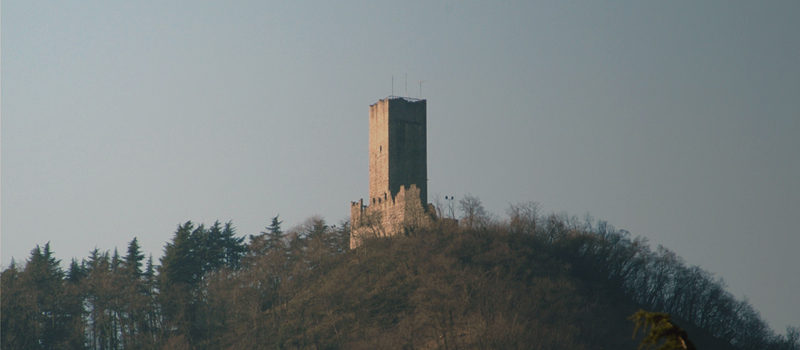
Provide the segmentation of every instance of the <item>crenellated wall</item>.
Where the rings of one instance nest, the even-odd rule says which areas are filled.
[[[363,239],[370,237],[386,237],[427,225],[435,211],[428,207],[424,207],[420,201],[420,191],[414,184],[407,189],[402,185],[394,197],[389,197],[385,200],[377,198],[366,206],[362,198],[357,202],[351,202],[351,230],[350,249],[356,248]]]

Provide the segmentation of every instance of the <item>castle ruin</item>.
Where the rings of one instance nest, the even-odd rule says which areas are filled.
[[[351,228],[350,249],[356,248],[364,238],[392,236],[420,226],[433,214],[432,206],[427,203],[427,171],[426,100],[389,96],[370,106],[369,121],[369,197],[366,202],[362,199],[357,202],[351,202]]]

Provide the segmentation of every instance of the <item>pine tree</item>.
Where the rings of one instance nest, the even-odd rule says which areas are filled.
[[[249,235],[250,243],[246,246],[249,258],[253,258],[266,255],[273,251],[284,251],[286,247],[285,242],[285,235],[281,227],[283,222],[278,219],[279,215],[272,218],[271,224],[257,236]]]
[[[31,256],[23,271],[19,273],[18,286],[20,290],[17,301],[22,308],[18,311],[19,323],[23,327],[22,333],[15,337],[23,340],[24,348],[35,349],[70,348],[83,343],[82,332],[77,332],[82,320],[82,312],[80,295],[76,293],[69,293],[66,287],[65,274],[60,266],[60,261],[55,258],[48,243],[42,248],[38,245],[31,251]]]
[[[29,302],[30,299],[25,297],[26,293],[20,280],[21,271],[17,267],[16,262],[12,259],[10,265],[0,276],[0,309],[0,348],[7,349],[23,349],[27,347],[35,341],[35,337],[31,330],[33,330],[33,315],[35,308]]]
[[[158,269],[162,288],[168,288],[173,284],[181,284],[192,285],[196,284],[202,276],[203,268],[201,260],[197,255],[198,249],[196,239],[197,235],[192,233],[203,230],[202,224],[196,231],[194,225],[190,220],[184,224],[179,226],[173,237],[172,241],[165,246],[164,255],[161,259],[161,264]]]
[[[126,268],[133,276],[137,278],[141,276],[142,272],[141,270],[142,266],[142,262],[145,257],[141,250],[136,237],[129,243],[128,247],[127,254],[124,259],[125,264]]]
[[[79,265],[77,260],[73,258],[71,262],[70,267],[67,273],[67,281],[73,284],[79,284],[86,277],[87,273],[85,265],[85,261],[81,261]]]
[[[234,270],[240,268],[240,261],[247,249],[243,243],[244,237],[239,238],[235,237],[235,231],[231,222],[227,222],[223,227],[218,220],[207,230],[199,230],[195,233],[198,237],[198,250],[202,251],[204,272],[209,272],[224,267]]]
[[[279,250],[285,248],[284,233],[281,228],[283,222],[279,220],[279,215],[275,215],[272,219],[270,226],[266,228],[267,230],[266,232],[262,232],[262,234],[266,234],[268,243],[269,243],[268,249]]]
[[[201,223],[196,229],[191,220],[179,226],[173,237],[172,241],[166,244],[159,268],[159,293],[157,298],[160,305],[163,317],[163,329],[168,331],[164,340],[168,342],[175,341],[182,339],[192,344],[200,335],[195,327],[200,298],[196,290],[209,266],[210,255],[208,232]]]
[[[230,221],[225,224],[221,234],[221,239],[223,243],[224,259],[224,266],[232,270],[236,270],[240,268],[241,264],[241,260],[247,250],[246,246],[243,242],[245,237],[235,237],[235,230]]]

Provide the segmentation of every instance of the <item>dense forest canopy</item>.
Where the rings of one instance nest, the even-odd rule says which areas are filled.
[[[461,202],[460,222],[439,220],[396,237],[368,239],[359,249],[349,250],[349,222],[329,226],[321,217],[313,217],[286,231],[277,215],[260,235],[238,236],[231,223],[198,224],[187,222],[179,225],[158,263],[141,252],[137,239],[131,240],[125,253],[95,250],[80,261],[73,259],[65,271],[48,243],[34,248],[25,263],[13,263],[2,272],[2,322],[0,346],[4,349],[291,349],[634,349],[639,342],[631,337],[633,325],[627,318],[640,308],[671,314],[687,332],[699,349],[800,349],[800,330],[790,326],[784,335],[775,334],[746,300],[738,300],[725,290],[725,282],[696,266],[690,266],[664,246],[651,251],[646,238],[635,237],[604,222],[564,215],[542,215],[536,202],[511,205],[504,220],[486,212],[477,197],[467,196]]]

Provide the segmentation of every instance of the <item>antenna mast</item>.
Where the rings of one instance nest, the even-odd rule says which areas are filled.
[[[427,82],[424,80],[420,80],[416,81],[419,83],[419,94],[418,98],[421,99],[422,83]]]

